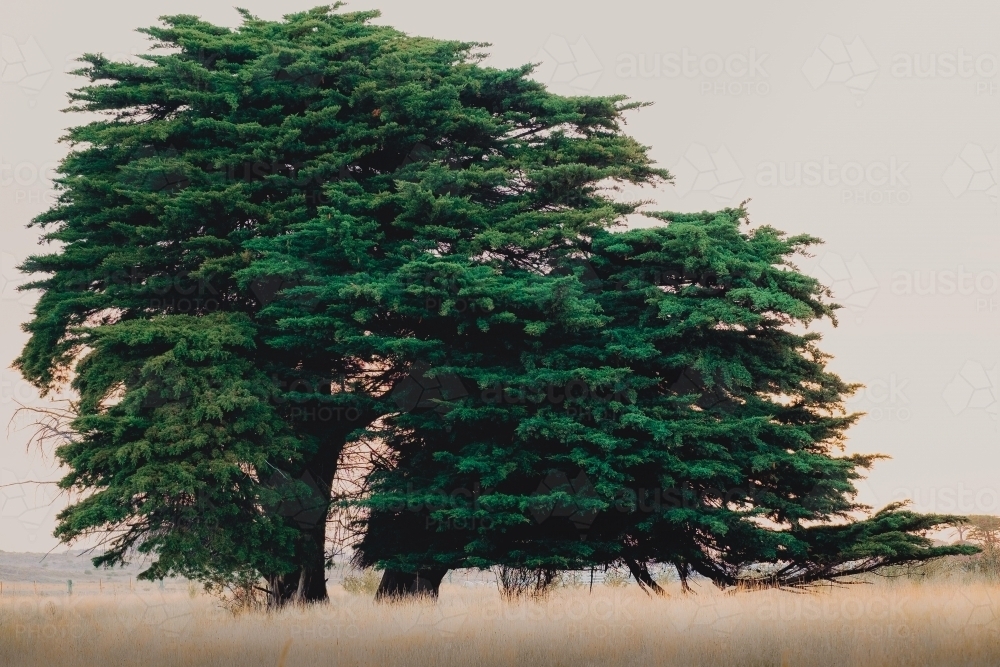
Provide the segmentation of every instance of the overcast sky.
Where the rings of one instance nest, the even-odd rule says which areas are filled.
[[[850,405],[869,414],[850,432],[848,451],[885,453],[893,458],[879,463],[861,487],[860,500],[876,505],[911,497],[917,510],[968,513],[1000,513],[1000,348],[997,344],[1000,321],[1000,205],[998,201],[1000,126],[1000,6],[984,3],[868,2],[804,7],[802,3],[709,3],[434,0],[352,1],[346,10],[380,8],[383,21],[411,34],[491,43],[489,65],[504,67],[541,61],[537,77],[564,94],[623,94],[655,104],[629,116],[627,130],[650,148],[653,158],[676,174],[676,183],[644,194],[665,210],[690,211],[719,208],[748,199],[752,222],[824,238],[826,245],[799,266],[833,286],[844,308],[839,328],[821,327],[835,372],[868,386]],[[45,175],[68,149],[57,140],[67,127],[88,119],[63,112],[67,92],[82,83],[64,72],[76,54],[99,51],[122,58],[145,49],[147,41],[133,29],[154,24],[160,14],[196,14],[217,24],[236,26],[239,18],[229,1],[205,0],[72,2],[37,0],[0,5],[0,217],[3,232],[0,259],[0,419],[7,425],[19,404],[45,404],[9,366],[27,338],[18,325],[28,318],[33,300],[11,290],[22,278],[12,267],[37,250],[38,232],[25,224],[47,206],[52,191]],[[29,431],[12,422],[0,451],[0,511],[0,550],[52,549],[54,516],[63,503],[50,486],[10,483],[58,478],[50,453],[25,449]],[[314,6],[314,2],[241,0],[240,4],[265,19]]]

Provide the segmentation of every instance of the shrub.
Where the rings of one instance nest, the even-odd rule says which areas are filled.
[[[354,595],[359,595],[374,596],[379,586],[381,578],[380,573],[370,568],[361,571],[354,575],[348,575],[344,577],[342,584],[345,591]]]
[[[615,587],[615,588],[627,586],[631,575],[626,571],[615,568],[610,568],[605,571],[604,583],[606,586]]]

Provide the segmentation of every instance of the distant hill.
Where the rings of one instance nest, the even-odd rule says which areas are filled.
[[[91,560],[94,554],[89,554],[82,550],[49,553],[0,552],[0,581],[7,582],[65,583],[68,578],[81,583],[96,582],[100,579],[106,582],[127,582],[130,577],[134,579],[143,568],[142,561],[134,563],[127,568],[103,569],[94,569]]]

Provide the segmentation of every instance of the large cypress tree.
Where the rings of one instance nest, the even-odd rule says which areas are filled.
[[[860,416],[844,413],[843,399],[854,389],[824,367],[828,358],[818,348],[819,335],[792,330],[836,313],[821,284],[796,271],[791,259],[818,240],[805,236],[790,238],[767,226],[744,230],[746,211],[740,209],[701,214],[650,214],[663,222],[653,228],[622,232],[596,231],[571,258],[546,273],[470,257],[467,265],[434,257],[421,258],[389,281],[400,283],[407,271],[434,276],[451,275],[459,296],[477,308],[422,310],[421,300],[455,301],[437,280],[393,304],[400,316],[408,316],[433,368],[419,374],[450,378],[455,388],[388,420],[389,465],[375,472],[358,561],[420,576],[432,588],[448,568],[504,566],[534,573],[542,584],[562,569],[625,563],[641,585],[660,590],[648,572],[649,563],[673,564],[684,580],[694,572],[724,587],[738,584],[801,585],[966,551],[963,547],[936,547],[922,534],[957,517],[914,514],[895,504],[859,521],[853,482],[877,459],[877,455],[836,455],[848,427]]]
[[[644,149],[618,129],[623,112],[636,107],[620,98],[561,98],[527,78],[531,66],[502,71],[479,66],[474,44],[415,38],[369,23],[375,12],[344,14],[322,7],[272,23],[247,15],[235,31],[188,16],[163,17],[164,26],[143,29],[165,53],[146,55],[142,65],[111,62],[99,54],[85,55],[80,73],[92,83],[71,94],[72,110],[102,113],[106,118],[71,129],[65,138],[74,148],[60,166],[59,201],[34,221],[57,250],[28,258],[22,269],[45,276],[26,287],[42,290],[17,367],[44,391],[71,380],[79,395],[73,427],[80,437],[55,452],[70,471],[60,484],[85,495],[59,515],[58,536],[67,541],[95,532],[107,537],[98,564],[124,563],[135,549],[154,555],[146,579],[176,573],[221,583],[265,577],[273,601],[324,599],[325,523],[337,462],[346,442],[396,407],[388,393],[420,355],[410,325],[379,303],[378,282],[414,257],[493,254],[528,267],[575,246],[579,238],[636,209],[637,203],[616,203],[598,190],[603,181],[651,182],[668,174],[652,167]],[[372,309],[361,312],[347,301],[354,294],[371,296]],[[369,319],[386,324],[375,337],[356,325]]]
[[[164,26],[142,29],[163,52],[145,55],[140,65],[109,61],[99,54],[85,55],[80,73],[92,83],[71,94],[71,111],[98,112],[106,118],[71,129],[65,138],[74,148],[60,166],[58,203],[34,220],[58,250],[26,260],[24,271],[49,275],[28,285],[43,292],[27,328],[31,337],[16,364],[43,391],[71,377],[82,399],[77,403],[79,440],[56,451],[70,470],[61,485],[88,494],[61,514],[57,535],[68,541],[93,531],[108,534],[107,550],[96,562],[110,565],[124,561],[134,548],[159,554],[142,576],[159,577],[171,572],[209,579],[264,575],[277,602],[298,594],[312,600],[325,597],[323,520],[303,519],[293,507],[325,503],[339,452],[348,433],[372,415],[356,404],[358,420],[323,421],[299,419],[332,399],[322,379],[352,368],[352,360],[290,353],[262,344],[267,328],[257,315],[281,285],[269,281],[239,287],[232,274],[254,260],[244,245],[252,238],[277,235],[292,224],[315,216],[327,181],[341,177],[380,123],[363,89],[370,70],[394,69],[407,38],[391,29],[368,25],[373,13],[337,14],[324,7],[271,23],[247,15],[237,31],[212,25],[191,16],[163,17]],[[442,44],[438,56],[447,63],[466,47]],[[228,391],[245,382],[253,407]]]
[[[323,7],[270,23],[248,15],[235,31],[181,15],[144,31],[167,51],[135,66],[88,54],[81,72],[92,83],[71,95],[76,110],[104,113],[106,119],[69,130],[73,150],[61,165],[59,202],[35,220],[58,249],[26,260],[24,270],[48,276],[26,287],[43,290],[17,367],[44,391],[73,378],[79,439],[56,450],[69,472],[60,484],[85,494],[59,516],[58,536],[106,535],[101,564],[120,564],[136,549],[154,555],[146,579],[177,573],[216,582],[265,580],[273,602],[324,599],[325,527],[338,460],[347,441],[365,435],[385,438],[388,466],[376,473],[359,561],[390,567],[382,592],[413,590],[452,567],[500,564],[544,571],[625,560],[641,574],[647,561],[669,561],[730,583],[754,559],[791,559],[785,580],[841,572],[844,561],[880,563],[937,555],[912,532],[944,520],[896,511],[844,528],[805,529],[801,524],[849,512],[850,482],[871,459],[828,456],[851,417],[825,416],[848,388],[826,372],[810,337],[794,337],[780,326],[828,314],[813,282],[781,267],[781,258],[802,242],[771,233],[740,234],[732,218],[672,218],[660,231],[610,235],[604,230],[637,209],[641,202],[617,202],[605,185],[654,183],[668,177],[620,127],[624,113],[639,106],[618,97],[558,97],[529,79],[530,66],[502,71],[479,66],[475,44],[415,38],[368,23],[375,13],[341,14]],[[629,490],[745,485],[742,506],[629,511]],[[571,400],[483,400],[497,387],[529,392],[583,387]],[[469,490],[477,502],[465,507],[435,506],[438,489]],[[760,515],[791,527],[768,532],[752,521]],[[397,512],[401,489],[421,510]]]

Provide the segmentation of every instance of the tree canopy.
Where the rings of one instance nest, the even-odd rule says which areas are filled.
[[[383,455],[368,475],[356,562],[389,569],[382,592],[409,590],[451,568],[501,565],[545,573],[596,564],[626,563],[641,584],[655,587],[646,565],[660,561],[731,586],[759,563],[776,563],[775,581],[798,583],[969,549],[932,547],[920,533],[953,517],[917,515],[895,506],[856,522],[853,482],[877,457],[835,455],[854,416],[841,405],[852,388],[826,369],[818,335],[792,329],[835,313],[824,289],[790,262],[816,240],[749,225],[743,207],[701,214],[651,213],[652,228],[628,230],[624,223],[648,202],[621,200],[619,184],[656,186],[671,179],[623,129],[625,117],[645,106],[621,96],[561,97],[530,78],[532,65],[503,70],[482,65],[482,44],[413,37],[372,22],[378,12],[345,13],[326,6],[267,22],[242,10],[243,24],[232,30],[186,15],[162,17],[162,26],[141,29],[155,46],[137,65],[85,54],[70,111],[98,112],[103,118],[68,130],[72,150],[59,167],[57,202],[33,221],[54,250],[28,258],[21,268],[37,277],[24,288],[42,290],[16,368],[44,391],[69,383],[76,392],[74,438],[55,452],[69,471],[60,485],[82,495],[58,517],[57,535],[68,542],[96,532],[106,539],[98,564],[122,564],[137,550],[153,556],[143,578],[181,574],[213,583],[263,580],[273,602],[326,599],[327,516],[340,505],[334,486],[345,447],[364,438],[379,443]]]
[[[797,585],[962,551],[938,546],[919,534],[954,517],[917,515],[895,504],[860,522],[853,483],[878,455],[837,455],[847,429],[860,415],[845,413],[843,399],[855,388],[828,371],[817,333],[794,333],[791,327],[834,315],[825,287],[794,269],[791,259],[818,239],[787,236],[767,226],[749,228],[744,208],[697,214],[650,213],[665,224],[646,229],[596,232],[580,250],[582,258],[543,274],[495,263],[485,272],[482,261],[445,269],[438,258],[415,269],[425,275],[452,274],[457,293],[470,307],[439,307],[429,314],[422,302],[447,303],[445,285],[413,291],[394,310],[420,320],[415,336],[426,335],[425,358],[439,378],[452,378],[451,392],[388,418],[391,464],[375,472],[359,562],[402,571],[424,571],[427,578],[450,568],[504,566],[547,573],[596,565],[626,564],[641,584],[656,588],[647,564],[673,563],[683,579],[695,572],[723,586],[763,580],[779,585]],[[407,284],[405,266],[401,276],[387,276],[388,284]],[[781,564],[762,576],[761,563]]]

